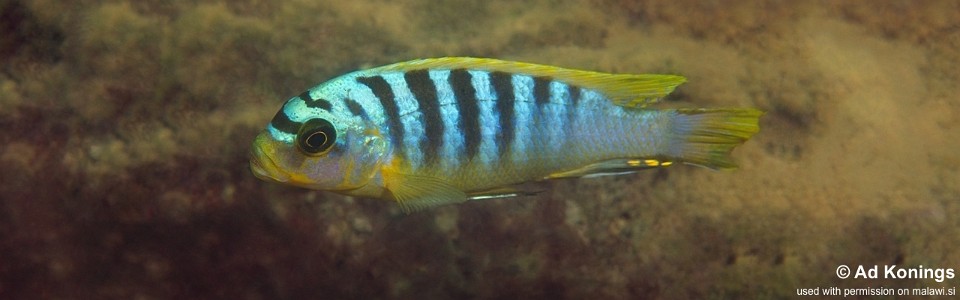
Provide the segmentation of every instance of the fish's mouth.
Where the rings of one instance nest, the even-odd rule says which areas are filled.
[[[258,137],[257,142],[255,142],[251,150],[250,167],[251,172],[259,179],[267,181],[274,181],[283,183],[289,181],[289,176],[279,170],[276,164],[268,154],[264,150],[262,147],[263,143],[260,142],[260,138]]]
[[[274,176],[273,176],[268,172],[266,170],[263,166],[259,159],[255,158],[251,158],[250,163],[250,170],[258,179],[272,181],[276,180]]]

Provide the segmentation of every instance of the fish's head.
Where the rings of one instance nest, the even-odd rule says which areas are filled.
[[[253,174],[259,179],[312,189],[345,193],[365,187],[375,176],[388,150],[386,141],[375,128],[347,117],[340,117],[327,111],[293,114],[282,109],[266,129],[257,136],[252,144],[250,167]],[[300,121],[293,121],[288,115],[296,115]],[[289,101],[285,108],[290,108]]]

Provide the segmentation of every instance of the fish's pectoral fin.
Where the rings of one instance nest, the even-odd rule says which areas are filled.
[[[496,199],[517,197],[528,196],[534,196],[543,191],[533,191],[520,189],[516,187],[503,187],[479,192],[471,193],[467,196],[467,200],[487,200]]]
[[[548,175],[545,179],[576,178],[591,178],[605,176],[620,175],[634,173],[643,170],[661,167],[666,167],[674,164],[670,160],[659,158],[633,158],[629,159],[616,159],[599,162],[587,165],[583,167],[571,170],[559,172]]]
[[[399,71],[403,72],[426,69],[466,69],[525,74],[538,77],[549,77],[570,85],[594,90],[601,93],[611,100],[616,105],[626,107],[641,107],[657,102],[670,93],[679,85],[685,82],[685,77],[677,75],[653,74],[614,74],[563,68],[552,66],[528,63],[508,61],[486,58],[460,57],[443,57],[408,61],[380,67],[374,70],[383,71]]]
[[[398,204],[403,212],[410,213],[446,204],[459,203],[466,201],[467,197],[465,193],[441,179],[433,177],[407,174],[384,174],[385,185],[391,196]]]

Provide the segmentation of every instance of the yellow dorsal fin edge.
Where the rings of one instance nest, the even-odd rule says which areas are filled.
[[[533,76],[547,76],[559,81],[575,86],[594,90],[603,94],[618,105],[628,107],[641,107],[658,101],[687,80],[683,76],[675,75],[647,74],[614,74],[563,68],[552,66],[484,58],[460,57],[444,57],[442,58],[421,59],[398,63],[376,68],[370,71],[381,72],[398,71],[402,72],[426,69],[461,69],[478,70],[525,74]]]

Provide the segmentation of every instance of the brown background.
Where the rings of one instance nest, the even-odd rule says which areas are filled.
[[[893,265],[960,269],[960,154],[960,4],[955,1],[443,1],[240,1],[222,2],[1,0],[0,15],[0,299],[92,299],[455,298],[759,298],[795,296],[797,287],[951,287],[958,280],[837,279],[837,265]],[[733,153],[742,168],[730,173],[683,166],[613,178],[555,181],[539,197],[487,201],[446,207],[406,216],[390,203],[285,187],[255,180],[246,167],[251,140],[286,99],[322,81],[351,70],[411,59],[452,55],[492,57],[611,72],[683,74],[689,78],[662,106],[667,107],[756,107],[766,111],[760,133]]]

